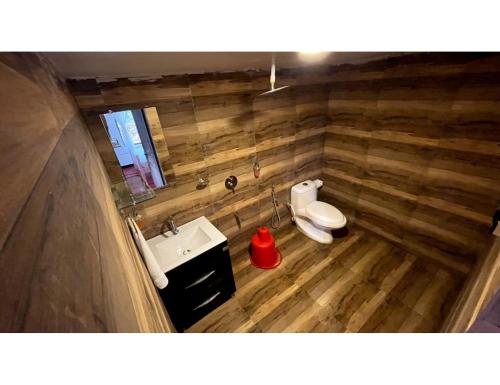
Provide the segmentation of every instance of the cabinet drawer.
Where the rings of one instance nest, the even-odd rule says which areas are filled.
[[[169,313],[171,319],[178,331],[183,331],[202,318],[230,298],[236,290],[235,286],[230,257],[226,241],[199,256],[166,273],[169,280],[168,286],[160,292]]]
[[[201,255],[172,270],[166,274],[169,280],[169,287],[176,290],[182,290],[191,285],[196,286],[196,282],[199,280],[215,271],[219,270],[226,265],[225,254],[223,251],[225,245],[221,244]],[[207,277],[208,280],[211,277]]]
[[[184,287],[181,294],[184,299],[186,304],[191,305],[195,305],[214,289],[222,285],[227,277],[226,272],[221,268],[218,269],[214,268],[214,269],[205,274],[201,277],[192,283]]]
[[[184,314],[183,321],[184,328],[188,328],[215,309],[230,298],[233,292],[233,291],[224,284],[215,287],[210,291],[205,294],[205,296],[200,299],[198,303],[189,306],[185,308]]]

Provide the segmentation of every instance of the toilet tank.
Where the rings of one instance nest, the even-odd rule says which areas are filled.
[[[315,181],[307,180],[297,184],[292,187],[291,192],[291,203],[293,207],[296,211],[303,209],[311,202],[317,200],[317,185]]]

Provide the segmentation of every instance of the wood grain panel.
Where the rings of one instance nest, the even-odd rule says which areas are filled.
[[[75,88],[75,96],[83,112],[100,103],[115,103],[118,108],[149,105],[156,107],[176,177],[176,186],[158,192],[157,198],[142,205],[140,210],[145,218],[147,237],[158,235],[165,217],[174,214],[180,224],[200,215],[207,215],[228,236],[232,255],[246,250],[250,236],[258,224],[269,224],[272,213],[270,190],[274,183],[281,203],[289,200],[290,187],[303,179],[320,177],[326,182],[319,197],[337,206],[355,223],[444,268],[466,274],[474,264],[486,236],[486,228],[493,210],[499,205],[498,176],[500,152],[498,93],[499,54],[445,54],[435,53],[409,55],[362,64],[300,70],[283,70],[279,72],[280,85],[292,86],[278,93],[265,96],[257,95],[268,88],[268,74],[264,71],[164,77],[146,81],[123,79],[104,83],[84,81]],[[435,324],[413,310],[404,320],[391,310],[395,307],[405,313],[407,305],[398,298],[379,296],[366,304],[359,313],[349,313],[348,327],[363,330],[357,320],[365,314],[388,318],[388,323],[402,330],[434,328]],[[294,309],[302,309],[301,295],[291,289],[293,297],[277,297],[275,304],[281,306],[282,300]],[[330,318],[321,311],[303,325],[334,326]],[[240,181],[234,195],[223,187],[224,179],[233,173]],[[197,178],[202,175],[210,178],[210,187],[200,191],[195,190]],[[260,179],[253,179],[252,166],[256,158],[262,167]],[[364,298],[364,290],[354,288],[355,298]],[[106,150],[96,142],[106,165]],[[289,221],[286,209],[281,204],[279,212]],[[257,328],[258,321],[250,320],[247,325]],[[373,329],[384,330],[384,326],[372,324]],[[259,330],[267,329],[270,324],[265,323]]]
[[[8,55],[8,69],[0,62],[3,89],[11,96],[1,104],[10,117],[10,136],[6,133],[2,145],[16,149],[16,156],[2,152],[5,168],[14,167],[22,179],[11,178],[7,190],[1,195],[8,197],[8,192],[16,192],[22,199],[10,200],[18,205],[10,214],[14,224],[11,228],[0,228],[0,236],[5,242],[0,247],[0,292],[0,331],[5,332],[161,332],[171,330],[167,314],[125,224],[115,206],[105,166],[99,159],[99,154],[72,99],[42,57],[34,54]],[[96,100],[84,97],[84,103],[87,107]],[[15,131],[19,136],[11,136]],[[92,85],[87,85],[92,92]]]
[[[243,251],[235,256],[233,267],[237,288],[235,296],[216,310],[191,327],[187,332],[424,332],[434,332],[439,330],[461,286],[461,277],[452,274],[434,264],[422,260],[380,237],[355,228],[344,239],[335,239],[331,245],[321,245],[304,236],[293,226],[287,226],[277,231],[277,245],[283,256],[281,264],[274,270],[258,269],[251,265],[247,254]]]
[[[0,172],[5,190],[4,201],[0,210],[0,250],[14,223],[33,188],[35,182],[46,163],[61,133],[56,117],[49,105],[40,86],[31,79],[30,67],[36,65],[36,57],[27,62],[22,56],[20,64],[11,54],[0,54],[0,81],[2,85],[0,92],[0,102],[4,110],[0,117],[1,136],[0,149],[4,162]],[[29,68],[19,69],[21,64]],[[20,156],[20,154],[29,154],[29,156]]]
[[[107,106],[127,106],[127,108],[134,106],[140,106],[145,107],[144,101],[169,101],[187,97],[191,95],[188,83],[187,77],[183,76],[172,76],[159,79],[147,80],[138,80],[120,79],[116,81],[101,83],[100,85],[101,93]]]
[[[326,181],[323,196],[332,203],[345,207],[350,218],[362,226],[406,247],[413,252],[464,273],[469,272],[486,243],[488,223],[494,211],[500,204],[499,184],[500,166],[498,153],[500,137],[498,107],[500,96],[499,69],[499,54],[435,54],[407,55],[357,66],[341,66],[332,77],[329,103],[331,123],[326,129],[323,170],[323,177]]]
[[[448,332],[466,332],[473,324],[482,310],[487,306],[489,302],[498,290],[500,286],[500,229],[497,227],[496,231],[491,235],[484,253],[480,258],[470,275],[457,299],[453,308],[443,326],[443,331]]]
[[[250,72],[163,77],[157,80],[143,81],[124,79],[104,83],[83,81],[80,88],[78,81],[72,82],[72,89],[83,112],[90,111],[89,99],[95,101],[95,85],[100,89],[102,99],[106,105],[116,104],[116,108],[136,107],[141,104],[156,108],[175,177],[175,185],[157,192],[156,198],[141,205],[140,210],[145,219],[147,238],[159,234],[166,216],[174,215],[180,225],[200,215],[206,215],[228,236],[231,251],[238,251],[247,247],[250,236],[258,225],[270,224],[272,209],[270,201],[271,185],[275,185],[280,205],[279,210],[285,224],[290,219],[284,203],[290,200],[290,189],[292,185],[306,179],[320,177],[322,163],[324,128],[328,122],[328,107],[329,85],[320,83],[312,72],[282,71],[280,78],[287,85],[301,84],[276,94],[257,96],[269,87],[268,72]],[[228,175],[236,175],[239,182],[234,194],[225,188],[224,181]],[[98,134],[93,134],[104,161],[111,155]],[[205,190],[195,190],[198,176],[208,177],[210,184]],[[256,159],[261,167],[260,179],[253,178],[253,166]],[[323,82],[328,71],[324,68],[321,73]],[[111,164],[107,169],[112,172]]]

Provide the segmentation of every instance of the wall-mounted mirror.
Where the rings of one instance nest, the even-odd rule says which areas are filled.
[[[150,199],[155,196],[154,190],[166,187],[173,184],[173,171],[169,161],[168,149],[166,145],[156,109],[152,106],[147,108],[112,111],[100,115],[102,123],[107,133],[118,164],[122,172],[124,184],[113,186],[119,207],[121,208]]]

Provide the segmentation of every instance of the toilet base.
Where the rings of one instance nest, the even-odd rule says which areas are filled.
[[[341,228],[332,230],[332,232],[331,233],[334,239],[340,239],[344,238],[349,235],[349,229],[347,225]]]
[[[321,228],[309,221],[309,220],[298,217],[295,217],[295,222],[298,228],[303,234],[316,241],[325,244],[329,244],[333,242],[333,237],[331,234],[330,229]]]

